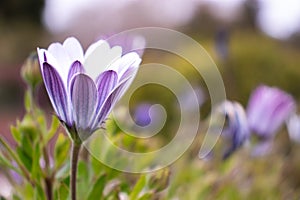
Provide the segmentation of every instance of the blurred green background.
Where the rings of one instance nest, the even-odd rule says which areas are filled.
[[[258,23],[259,1],[248,0],[242,1],[230,20],[217,15],[232,12],[225,6],[220,10],[214,10],[217,3],[211,4],[207,1],[192,5],[193,13],[189,19],[177,24],[175,16],[184,14],[184,9],[172,15],[175,21],[161,22],[155,18],[156,8],[148,8],[149,2],[135,8],[149,10],[148,16],[139,18],[135,15],[130,15],[130,8],[124,9],[114,8],[112,4],[117,2],[101,1],[104,5],[112,9],[106,15],[96,12],[87,12],[90,7],[75,7],[71,1],[65,1],[64,5],[70,5],[70,10],[79,12],[68,20],[62,19],[68,25],[60,26],[59,30],[55,29],[55,21],[59,20],[60,8],[57,8],[57,14],[53,18],[54,22],[50,23],[51,13],[45,18],[46,6],[60,6],[55,1],[31,0],[1,0],[0,5],[0,123],[1,129],[0,133],[10,138],[9,127],[16,119],[24,114],[23,101],[25,86],[20,76],[20,69],[27,56],[38,47],[47,47],[52,41],[63,41],[67,35],[76,35],[85,47],[103,33],[108,34],[130,28],[146,26],[158,26],[171,28],[183,32],[197,41],[206,49],[219,68],[224,81],[228,99],[239,101],[246,107],[250,92],[260,84],[265,84],[279,87],[293,95],[297,102],[300,97],[300,30],[296,31],[284,38],[274,38],[266,34]],[[230,159],[222,163],[217,160],[207,163],[197,158],[197,152],[200,146],[197,140],[184,156],[171,166],[172,170],[169,187],[164,199],[300,199],[300,146],[289,141],[285,128],[275,139],[276,147],[270,155],[260,158],[250,158],[245,149],[238,152]],[[154,103],[158,101],[165,105],[169,114],[167,126],[162,130],[163,134],[158,140],[168,139],[173,137],[172,129],[176,129],[176,117],[177,111],[169,102],[171,94],[166,93],[158,98],[153,97],[152,93],[159,92],[162,88],[149,88],[145,87],[136,93],[133,104],[147,100]],[[165,61],[178,69],[196,85],[205,88],[202,78],[194,77],[190,64],[181,60],[177,60],[170,55],[146,50],[144,57],[144,62],[155,60]],[[37,99],[41,107],[49,111],[49,118],[53,113],[42,85],[38,91]],[[113,23],[115,14],[129,23],[124,23],[119,27]],[[201,111],[204,118],[209,114],[209,102],[204,104]],[[93,23],[84,23],[94,15],[98,16]],[[162,4],[160,8],[163,11],[171,6]],[[95,3],[95,8],[101,5],[91,1],[87,1],[91,4]],[[132,22],[132,17],[138,22]]]

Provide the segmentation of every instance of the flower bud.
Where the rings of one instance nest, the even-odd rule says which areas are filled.
[[[169,184],[170,173],[170,169],[169,168],[165,168],[163,169],[158,171],[150,176],[149,181],[149,187],[154,190],[156,191],[154,192],[159,192],[167,188]]]
[[[32,52],[25,61],[22,66],[21,71],[21,75],[24,81],[33,89],[40,83],[42,79],[41,78],[39,64],[38,57],[36,53],[34,52]]]

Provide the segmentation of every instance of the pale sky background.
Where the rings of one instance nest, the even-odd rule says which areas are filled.
[[[237,9],[245,0],[142,0],[51,0],[46,0],[46,6],[44,12],[44,22],[47,28],[53,33],[72,32],[79,32],[79,34],[87,34],[91,32],[100,32],[104,30],[107,32],[112,32],[134,27],[147,26],[161,26],[171,28],[185,24],[192,18],[198,6],[202,3],[209,3],[215,7],[217,15],[225,19],[229,19],[235,16]],[[275,38],[284,39],[288,37],[297,30],[300,30],[300,0],[258,0],[261,5],[259,14],[258,23],[262,31]]]

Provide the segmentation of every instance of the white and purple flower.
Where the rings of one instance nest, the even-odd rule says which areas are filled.
[[[228,145],[226,145],[223,156],[224,159],[228,158],[230,155],[240,147],[248,140],[250,131],[248,125],[245,111],[241,104],[237,102],[225,101],[217,107],[217,111],[226,117],[226,125],[223,130],[222,133],[222,138],[226,140]]]
[[[247,114],[249,126],[252,131],[256,134],[263,139],[272,138],[284,122],[291,114],[295,108],[295,103],[293,99],[290,95],[283,91],[275,87],[270,87],[262,85],[255,89],[255,90],[252,94],[249,101],[247,109]]]
[[[100,128],[115,104],[121,97],[127,89],[133,80],[138,70],[141,60],[140,56],[137,53],[133,52],[122,55],[122,48],[119,46],[110,47],[106,41],[100,40],[90,46],[84,54],[81,44],[73,36],[65,40],[63,44],[57,43],[52,44],[46,49],[37,48],[42,75],[49,98],[57,116],[69,131],[70,135],[73,140],[85,140],[96,130]]]

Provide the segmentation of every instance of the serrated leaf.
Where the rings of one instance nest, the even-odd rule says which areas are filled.
[[[141,175],[140,179],[138,180],[131,193],[130,194],[129,199],[132,200],[136,200],[138,197],[141,191],[142,191],[146,184],[146,177],[145,175]]]
[[[87,200],[103,199],[102,198],[103,191],[106,183],[106,175],[104,174],[100,176],[97,180],[95,184],[93,185],[92,189],[89,194]]]

